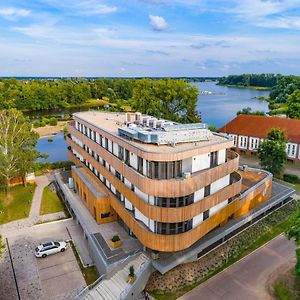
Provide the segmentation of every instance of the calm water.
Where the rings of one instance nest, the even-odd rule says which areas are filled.
[[[200,113],[201,111],[202,121],[210,125],[214,125],[219,128],[225,124],[236,116],[236,112],[246,107],[251,107],[253,111],[257,110],[267,112],[268,110],[268,104],[267,102],[254,99],[254,97],[265,97],[269,95],[269,91],[259,91],[247,89],[230,88],[222,86],[218,86],[215,82],[202,82],[197,83],[192,83],[202,91],[209,91],[214,92],[220,94],[214,95],[200,95],[197,108]]]
[[[48,154],[49,156],[46,160],[41,158],[37,161],[42,162],[50,162],[65,161],[69,160],[68,156],[67,155],[67,146],[68,146],[64,138],[64,136],[63,132],[62,132],[50,137],[53,139],[53,142],[48,142],[48,137],[44,137],[39,139],[37,146],[37,149],[39,152]]]
[[[254,97],[264,96],[268,96],[269,92],[265,91],[258,91],[245,89],[231,88],[216,85],[214,82],[207,82],[203,83],[192,83],[202,91],[209,91],[219,94],[213,95],[200,95],[197,108],[201,113],[202,119],[203,122],[220,127],[225,124],[236,116],[236,112],[246,107],[251,107],[253,110],[268,111],[268,103],[266,102],[254,99]],[[67,151],[67,144],[63,137],[63,133],[60,133],[52,137],[54,142],[48,142],[48,137],[40,138],[37,147],[38,151],[49,155],[48,160],[40,159],[39,161],[55,162],[68,160]],[[45,111],[42,115],[60,115],[69,114],[74,111],[59,110]]]

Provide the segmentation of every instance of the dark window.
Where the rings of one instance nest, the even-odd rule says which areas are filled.
[[[209,218],[209,210],[206,210],[203,214],[203,221]]]
[[[143,159],[140,157],[138,157],[138,172],[142,174],[143,174]]]
[[[124,148],[120,146],[118,148],[118,158],[121,160],[125,159],[124,158]]]
[[[188,231],[192,229],[192,219],[187,221],[176,223],[169,223],[155,222],[155,232],[159,234],[168,235],[173,235],[183,233]]]
[[[210,168],[212,168],[216,166],[217,166],[218,155],[218,151],[214,151],[216,152],[211,152],[210,155]]]
[[[126,148],[125,151],[125,163],[128,165],[130,165],[130,157],[129,152]]]
[[[206,197],[210,195],[210,185],[207,185],[204,190],[204,197]]]
[[[120,181],[121,177],[121,176],[119,172],[117,171],[115,171],[115,175],[117,179],[118,178]]]
[[[108,212],[106,213],[101,213],[101,218],[106,218],[110,217],[110,214],[112,213]]]
[[[87,199],[86,198],[86,193],[84,192],[83,196],[85,203]]]
[[[109,139],[105,138],[105,142],[104,147],[107,151],[108,148],[108,140]]]
[[[135,192],[134,191],[134,186],[135,185],[131,184],[131,191]]]
[[[121,200],[121,193],[117,190],[116,189],[116,194],[115,194],[118,199]]]

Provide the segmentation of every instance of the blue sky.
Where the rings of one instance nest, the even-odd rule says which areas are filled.
[[[0,8],[0,76],[218,76],[231,74],[268,72],[300,75],[300,0],[163,0],[29,0],[1,0]]]

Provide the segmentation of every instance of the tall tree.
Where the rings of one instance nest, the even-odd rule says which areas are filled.
[[[15,109],[9,109],[0,111],[0,176],[7,186],[11,178],[18,177],[25,177],[27,172],[31,171],[34,164],[39,155],[35,148],[38,140],[38,134],[31,130],[31,125],[23,115],[21,112]]]
[[[288,97],[287,102],[288,111],[287,109],[287,115],[289,118],[300,119],[300,89],[299,89],[295,91]]]
[[[272,173],[276,177],[282,177],[283,171],[287,160],[286,145],[287,139],[284,131],[280,129],[274,128],[268,132],[266,139],[260,144],[258,151],[260,162],[261,167]]]
[[[157,117],[185,123],[192,122],[196,122],[200,119],[196,109],[198,98],[198,89],[195,87],[182,80],[162,79],[158,80],[145,79],[136,81],[133,91],[133,95],[132,99],[134,104],[134,109],[143,113],[149,114]]]

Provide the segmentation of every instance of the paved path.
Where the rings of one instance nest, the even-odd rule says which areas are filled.
[[[50,183],[48,177],[44,175],[42,176],[40,176],[36,177],[36,182],[37,186],[34,193],[32,201],[31,209],[30,211],[29,218],[34,218],[39,216],[40,214],[40,208],[43,192],[44,188]]]
[[[268,292],[268,280],[279,269],[288,264],[293,264],[295,261],[295,246],[293,241],[289,241],[284,235],[281,235],[224,271],[213,277],[203,284],[197,287],[190,292],[178,299],[185,300],[196,300],[200,299],[211,300],[264,300],[273,299]]]
[[[258,158],[254,156],[250,156],[240,155],[240,165],[241,165],[245,164],[250,166],[251,167],[260,167]],[[288,163],[285,169],[285,173],[292,174],[297,176],[300,177],[300,168],[299,164]]]

